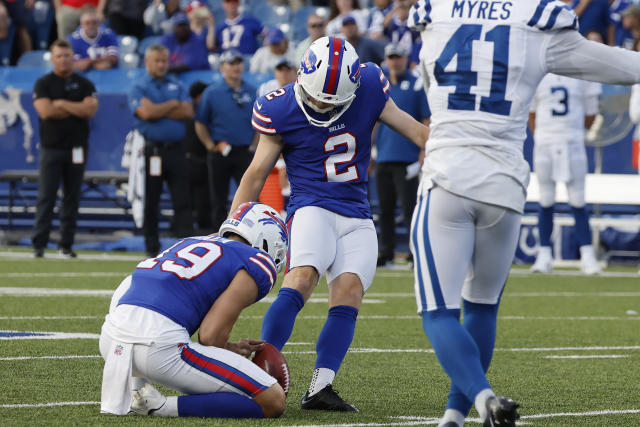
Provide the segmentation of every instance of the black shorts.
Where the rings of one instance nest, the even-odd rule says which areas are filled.
[[[28,24],[29,17],[32,13],[32,10],[27,10],[24,5],[24,0],[2,0],[7,9],[8,13],[11,18],[12,22],[15,27],[24,27]]]

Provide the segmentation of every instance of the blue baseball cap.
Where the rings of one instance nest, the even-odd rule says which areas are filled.
[[[280,43],[285,37],[284,33],[279,29],[277,28],[273,28],[269,30],[265,39],[268,44],[273,44]]]
[[[183,12],[178,12],[171,17],[171,22],[173,26],[188,24],[189,22],[187,15]]]
[[[344,18],[343,17],[342,24],[343,26],[349,24],[356,24],[356,21],[354,17],[352,16],[348,16]]]

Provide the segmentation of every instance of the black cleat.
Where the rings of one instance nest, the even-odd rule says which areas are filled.
[[[71,248],[60,248],[59,253],[62,257],[68,259],[77,258],[77,254],[74,252],[73,252]]]
[[[440,427],[461,427],[458,424],[452,421],[448,422],[444,424],[438,426]]]
[[[322,390],[310,397],[309,396],[307,391],[302,398],[301,403],[302,409],[309,410],[324,410],[350,412],[359,412],[355,406],[343,400],[333,388],[331,384],[327,384]]]
[[[521,416],[517,413],[517,409],[520,405],[508,397],[498,396],[493,396],[488,399],[486,403],[487,414],[487,418],[484,422],[483,427],[516,427],[516,421]]]
[[[34,258],[43,258],[45,253],[44,248],[34,248],[33,254]]]

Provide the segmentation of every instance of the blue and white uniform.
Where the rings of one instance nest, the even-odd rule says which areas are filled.
[[[584,144],[586,131],[584,127],[586,116],[595,116],[598,112],[598,100],[602,85],[553,74],[547,74],[539,85],[530,109],[535,114],[534,151],[534,166],[540,189],[540,204],[544,207],[552,206],[555,202],[556,181],[566,183],[570,205],[574,207],[583,207],[585,203],[584,187],[587,170],[586,150]]]
[[[371,151],[371,132],[389,97],[389,83],[379,67],[371,63],[366,63],[353,70],[354,75],[360,73],[360,86],[352,103],[339,119],[327,127],[311,125],[295,99],[294,84],[287,85],[258,99],[254,105],[252,123],[255,130],[266,135],[279,135],[282,139],[282,151],[291,187],[291,195],[287,208],[290,246],[288,269],[304,264],[314,266],[321,276],[327,270],[329,282],[343,272],[353,272],[359,276],[366,291],[373,279],[378,248],[367,193],[368,176],[367,172]],[[339,67],[335,67],[327,73],[325,82],[329,94],[337,84]],[[363,230],[363,239],[343,237],[357,229]],[[309,109],[308,113],[313,117],[327,116]],[[354,251],[343,246],[343,242]],[[318,225],[326,224],[327,229]]]
[[[215,236],[200,236],[182,240],[156,257],[139,263],[132,275],[126,278],[114,293],[109,312],[102,327],[100,350],[106,361],[115,352],[130,368],[124,370],[112,356],[106,365],[103,383],[103,411],[113,413],[128,409],[129,401],[125,400],[119,405],[105,405],[105,395],[123,395],[119,388],[131,378],[145,378],[191,395],[224,392],[238,393],[253,398],[277,381],[250,361],[240,355],[222,348],[201,345],[189,339],[198,329],[203,319],[240,270],[245,270],[254,280],[258,288],[258,300],[262,299],[272,287],[276,279],[276,267],[269,255],[246,244]],[[111,386],[117,389],[108,393]]]
[[[216,38],[219,50],[223,52],[232,49],[237,50],[244,55],[251,55],[259,48],[257,37],[263,34],[264,30],[264,26],[256,17],[245,15],[241,15],[232,20],[227,19],[221,24],[216,27]]]
[[[82,28],[79,28],[70,35],[68,39],[72,46],[74,53],[74,60],[89,58],[94,59],[103,58],[109,56],[118,57],[118,42],[116,34],[110,29],[102,26],[98,28],[98,33],[94,39],[88,37]]]
[[[492,357],[498,303],[514,256],[529,177],[529,168],[522,154],[529,108],[537,86],[545,74],[553,73],[606,83],[629,84],[640,80],[640,54],[588,41],[578,33],[578,18],[566,4],[556,0],[523,1],[419,0],[411,9],[408,26],[421,32],[422,44],[420,63],[432,115],[429,140],[426,145],[423,176],[412,223],[411,246],[415,262],[415,285],[418,310],[422,315],[424,329],[453,385],[447,407],[458,414],[449,420],[460,426],[474,401],[482,417],[486,414],[485,402],[491,390],[485,375]],[[461,298],[464,302],[464,327],[459,322]]]

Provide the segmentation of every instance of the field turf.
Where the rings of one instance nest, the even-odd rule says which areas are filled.
[[[423,332],[415,308],[412,273],[407,270],[379,270],[361,309],[354,341],[334,384],[341,395],[361,409],[359,413],[341,414],[300,410],[300,399],[309,383],[315,359],[315,342],[326,314],[327,289],[324,280],[300,314],[289,343],[283,349],[291,368],[292,386],[284,416],[275,420],[215,420],[109,416],[98,413],[103,362],[99,355],[96,339],[109,304],[109,294],[136,265],[135,257],[118,258],[82,252],[77,260],[55,259],[52,253],[42,260],[30,259],[27,252],[0,250],[0,426],[149,425],[291,426],[328,425],[342,426],[435,425],[445,406],[449,385]],[[545,426],[640,426],[640,279],[635,270],[608,270],[603,277],[584,277],[565,270],[551,275],[531,275],[522,267],[514,269],[507,283],[499,315],[496,351],[488,376],[497,393],[507,395],[521,403],[522,425]],[[246,310],[233,331],[232,339],[259,336],[261,318],[269,305],[262,301]],[[17,332],[64,333],[43,339],[16,339]],[[467,425],[480,425],[473,410]]]

